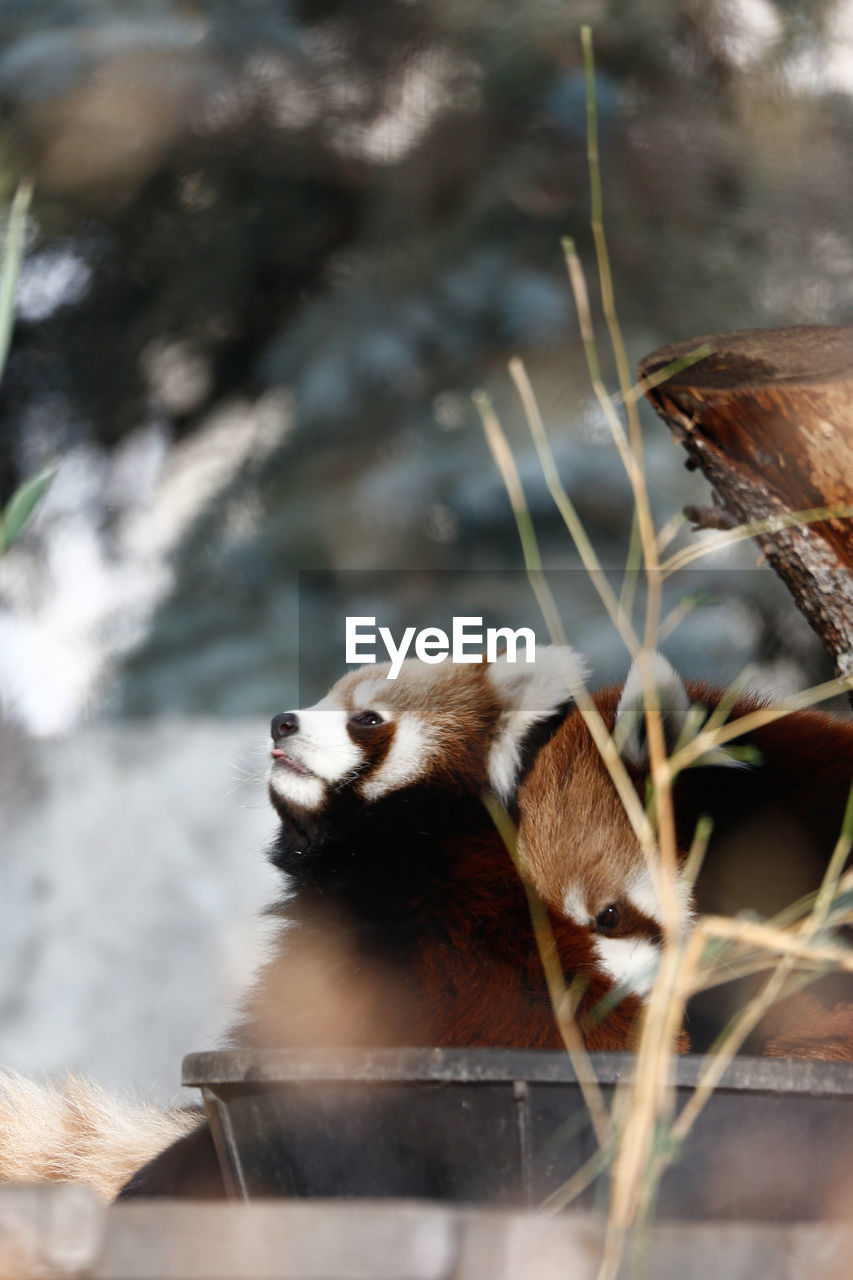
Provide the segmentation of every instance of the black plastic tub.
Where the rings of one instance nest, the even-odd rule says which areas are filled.
[[[201,1087],[229,1193],[237,1197],[406,1197],[517,1207],[537,1206],[594,1155],[596,1143],[575,1074],[566,1055],[557,1052],[486,1050],[316,1051],[201,1052],[184,1058],[183,1083]],[[848,1215],[853,1183],[853,1064],[744,1058],[733,1061],[662,1182],[658,1216],[679,1219],[804,1220]],[[631,1055],[602,1053],[591,1056],[606,1101],[634,1063]],[[685,1056],[676,1059],[676,1106],[683,1104],[707,1059]],[[601,1178],[575,1205],[597,1204],[604,1188]]]

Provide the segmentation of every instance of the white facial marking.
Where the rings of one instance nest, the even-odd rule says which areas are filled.
[[[356,685],[352,692],[352,704],[355,710],[375,709],[380,710],[378,704],[382,697],[388,693],[388,685],[386,681],[375,679],[367,679]]]
[[[489,781],[496,794],[504,801],[511,797],[519,770],[521,745],[528,731],[572,698],[572,688],[582,683],[588,671],[583,659],[568,646],[543,646],[536,649],[534,663],[509,663],[504,656],[489,666],[488,676],[507,709],[489,754],[488,765]]]
[[[297,711],[298,729],[284,740],[283,750],[318,777],[331,784],[337,784],[352,774],[364,760],[364,753],[350,738],[347,728],[348,713],[341,709],[325,708],[320,704],[310,709]]]
[[[634,906],[645,915],[660,924],[663,919],[663,913],[658,893],[647,866],[643,866],[635,870],[625,886],[625,894]],[[685,933],[693,918],[692,890],[690,884],[677,875],[674,887],[681,931]]]
[[[635,871],[625,885],[625,894],[639,912],[660,923],[662,916],[659,897],[648,869],[645,865]]]
[[[659,949],[647,939],[637,938],[610,938],[596,935],[593,940],[595,950],[604,967],[619,987],[640,995],[646,995],[653,985],[659,956]]]
[[[308,775],[299,774],[284,763],[273,761],[269,774],[270,787],[287,803],[307,810],[319,810],[325,804],[328,787],[342,782],[363,763],[363,753],[351,739],[347,730],[347,712],[341,707],[334,690],[314,706],[297,712],[298,728],[281,740],[281,749],[300,766],[309,771]]]
[[[563,908],[565,915],[579,925],[588,927],[590,918],[582,893],[575,886],[566,891],[563,901]]]
[[[320,778],[301,776],[280,766],[273,765],[269,777],[270,786],[286,803],[308,810],[315,811],[321,808],[325,800],[326,788]]]
[[[394,737],[387,755],[378,768],[366,778],[360,789],[365,800],[372,801],[413,781],[424,772],[424,763],[431,745],[431,736],[421,722],[414,716],[405,714],[400,716],[395,725]]]

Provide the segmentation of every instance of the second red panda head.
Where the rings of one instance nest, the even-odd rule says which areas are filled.
[[[707,814],[713,824],[710,843],[695,887],[678,880],[676,887],[683,926],[687,929],[694,911],[733,914],[746,909],[768,917],[818,887],[841,825],[853,774],[853,723],[814,711],[797,711],[736,741],[751,748],[746,761],[721,748],[680,774],[673,790],[679,856],[686,856],[699,818]],[[519,828],[528,874],[547,903],[588,930],[599,961],[615,982],[643,996],[653,980],[662,929],[662,912],[656,883],[606,767],[580,712],[573,707],[559,730],[543,748],[518,792]],[[624,685],[595,693],[594,702],[615,742],[642,804],[645,800],[650,776],[640,673],[635,665]],[[683,681],[665,660],[656,656],[653,673],[670,751],[681,734],[695,732],[705,715],[719,704],[725,690]],[[732,721],[760,706],[762,699],[747,694],[737,700],[727,715]]]

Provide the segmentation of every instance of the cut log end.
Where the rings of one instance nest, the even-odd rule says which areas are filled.
[[[644,358],[639,365],[640,381],[656,378],[669,366],[703,347],[711,348],[711,354],[668,377],[665,385],[671,393],[680,387],[702,390],[739,390],[789,384],[811,385],[838,381],[849,384],[853,381],[853,327],[797,326],[788,328],[748,330],[700,336],[665,347]]]
[[[812,523],[802,523],[759,535],[756,539],[764,555],[789,588],[797,604],[823,642],[840,675],[853,669],[853,520],[839,512],[853,507],[853,327],[806,326],[709,335],[668,346],[647,356],[638,367],[641,381],[657,381],[645,393],[695,466],[703,470],[734,524],[752,523],[830,507],[838,515]],[[712,353],[662,379],[668,367],[705,345]]]

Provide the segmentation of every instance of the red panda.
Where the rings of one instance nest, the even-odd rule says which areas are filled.
[[[769,918],[818,887],[840,832],[853,777],[853,722],[804,709],[751,732],[735,744],[752,748],[744,760],[721,749],[680,774],[673,789],[677,842],[683,860],[701,815],[712,818],[712,836],[694,887],[678,881],[677,890],[685,929],[694,913],[734,914],[748,910]],[[585,928],[600,964],[618,986],[646,996],[653,979],[662,926],[661,906],[640,846],[590,732],[578,710],[573,708],[537,756],[518,790],[519,832],[527,874],[547,904]],[[840,1047],[839,1029],[845,1010],[830,1007],[840,996],[853,1001],[849,979],[822,980],[823,1002],[793,998],[763,1024],[745,1045],[749,1052],[853,1058],[853,1003],[846,1009],[847,1047]],[[592,697],[616,743],[641,800],[645,801],[649,770],[640,674],[636,663],[624,686],[600,691]],[[672,747],[698,707],[710,712],[723,698],[724,690],[682,681],[663,657],[655,656],[655,680],[668,744]],[[687,1006],[686,1030],[693,1050],[707,1050],[743,1002],[745,985],[734,983],[696,995]],[[747,694],[736,701],[727,716],[731,721],[763,705],[760,698]],[[828,1045],[821,1047],[822,1026],[826,1029]]]
[[[275,717],[269,789],[282,824],[271,851],[272,862],[287,875],[292,895],[278,907],[288,925],[248,1002],[247,1015],[235,1034],[239,1043],[280,1044],[354,1043],[459,1046],[558,1047],[562,1043],[553,1019],[522,884],[480,798],[486,786],[508,802],[529,757],[565,715],[568,701],[566,661],[578,676],[580,661],[568,650],[541,648],[532,667],[507,662],[429,667],[417,661],[405,662],[397,680],[386,679],[388,667],[365,668],[345,676],[316,707]],[[586,933],[557,915],[553,921],[567,971],[588,970],[598,996],[603,990]],[[629,1022],[624,1009],[616,1021],[587,1029],[591,1048],[624,1046]],[[317,971],[328,946],[334,975],[318,1002]],[[311,1010],[297,995],[308,976]]]
[[[568,648],[542,648],[531,665],[507,662],[430,665],[409,659],[392,681],[386,664],[346,674],[317,706],[273,718],[269,795],[281,823],[269,856],[286,877],[286,895],[270,911],[280,924],[270,957],[251,989],[229,1041],[232,1046],[419,1045],[561,1048],[521,881],[480,797],[487,787],[509,804],[532,759],[565,717],[570,701],[567,678],[581,675],[581,660]],[[125,1164],[125,1195],[217,1194],[218,1172],[209,1131],[203,1123],[138,1170],[139,1160]],[[551,921],[564,973],[588,979],[582,1013],[597,1003],[614,986],[596,958],[593,939],[558,908]],[[627,1048],[641,1000],[631,994],[602,1018],[589,1021],[583,1035],[592,1049]]]

